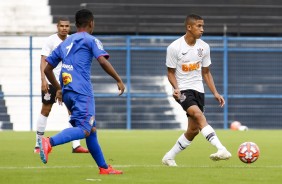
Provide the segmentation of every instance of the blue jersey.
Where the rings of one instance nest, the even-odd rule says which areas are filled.
[[[93,57],[97,59],[102,56],[108,58],[109,56],[107,52],[103,49],[103,45],[98,39],[91,35],[85,32],[79,32],[70,36],[55,49],[50,56],[46,58],[47,62],[54,67],[58,65],[61,60],[62,62],[62,67],[60,75],[60,82],[62,89],[62,91],[67,90],[74,91],[81,94],[89,96],[93,96],[93,93],[91,79],[91,65]]]

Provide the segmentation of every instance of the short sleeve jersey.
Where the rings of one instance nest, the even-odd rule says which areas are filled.
[[[54,35],[49,36],[46,40],[41,50],[41,55],[44,56],[48,57],[52,52],[53,50],[57,48],[57,47],[62,41],[57,34],[52,34]],[[57,80],[58,81],[59,81],[59,77],[61,69],[62,64],[60,62],[58,65],[53,71]],[[49,85],[50,83],[47,78],[45,79],[48,81]]]
[[[195,90],[199,92],[204,93],[204,89],[202,75],[202,67],[207,67],[211,64],[210,53],[210,48],[208,44],[201,39],[197,39],[194,46],[190,46],[185,42],[184,35],[170,44],[167,49],[166,62],[166,66],[170,68],[176,68],[175,75],[180,91],[190,89]]]
[[[63,94],[65,90],[74,91],[81,94],[88,96],[93,96],[93,90],[91,80],[91,65],[93,58],[97,59],[102,56],[107,58],[109,57],[108,53],[104,49],[102,43],[95,37],[85,32],[79,32],[71,35],[54,50],[50,56],[46,58],[47,62],[54,67],[58,65],[61,60],[62,62],[62,67],[60,77],[60,83],[62,88]]]

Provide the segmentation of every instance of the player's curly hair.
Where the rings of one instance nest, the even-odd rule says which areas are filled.
[[[79,28],[86,27],[90,22],[94,20],[94,18],[93,14],[90,10],[86,9],[82,9],[78,11],[77,11],[75,15],[75,24],[77,28]]]

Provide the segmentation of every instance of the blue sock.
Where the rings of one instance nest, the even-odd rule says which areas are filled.
[[[91,132],[91,134],[87,137],[86,138],[86,143],[89,151],[96,162],[98,166],[107,169],[108,167],[108,165],[107,165],[103,155],[102,151],[98,142],[97,136],[97,132],[95,131],[96,132]]]
[[[83,130],[81,128],[77,127],[72,127],[74,128],[69,128],[65,129],[54,136],[50,137],[50,142],[52,146],[55,146],[66,143],[71,141],[85,138],[85,134]]]

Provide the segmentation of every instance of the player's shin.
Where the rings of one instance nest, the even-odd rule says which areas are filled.
[[[204,127],[201,131],[202,134],[206,139],[208,141],[219,150],[222,150],[226,148],[221,144],[221,143],[214,130],[210,125],[208,125]]]
[[[107,169],[108,167],[105,160],[100,146],[98,142],[97,135],[97,131],[93,132],[92,131],[88,137],[86,137],[86,143],[89,151],[99,167]]]
[[[186,138],[184,134],[182,134],[178,139],[175,144],[169,152],[167,152],[166,157],[173,159],[174,159],[175,156],[190,145],[191,143],[191,141],[190,141]]]
[[[36,147],[40,146],[38,144],[38,140],[37,142],[38,138],[39,138],[43,136],[46,128],[47,120],[48,117],[44,116],[41,114],[40,114],[37,120],[36,129]]]

